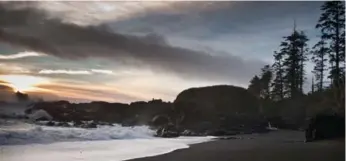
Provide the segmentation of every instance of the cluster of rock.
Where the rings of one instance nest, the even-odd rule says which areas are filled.
[[[147,102],[135,102],[130,104],[112,103],[102,102],[80,103],[71,103],[67,101],[46,102],[42,102],[34,104],[31,108],[25,112],[29,114],[33,113],[32,111],[44,110],[51,116],[53,121],[69,122],[88,121],[93,120],[98,122],[102,122],[117,123],[130,126],[144,124],[150,124],[152,118],[157,115],[165,113],[171,109],[171,103],[162,102],[161,100],[154,100]]]
[[[239,134],[259,133],[278,128],[302,130],[306,129],[306,137],[307,141],[339,137],[344,137],[345,121],[344,116],[332,115],[318,115],[307,121],[305,111],[306,101],[277,102],[282,107],[280,115],[264,115],[260,112],[258,100],[244,88],[224,85],[187,89],[180,93],[173,103],[158,100],[135,102],[129,104],[101,102],[81,103],[71,103],[66,101],[46,102],[35,103],[31,108],[26,111],[28,117],[34,120],[49,120],[45,122],[41,122],[48,126],[80,127],[83,128],[95,128],[99,125],[105,125],[120,124],[124,126],[147,125],[157,129],[157,136],[162,137],[193,136],[203,136],[207,135],[220,136],[227,136]],[[304,128],[303,124],[306,124]],[[290,106],[287,108],[283,107]]]
[[[113,124],[105,122],[86,121],[68,122],[59,121],[55,121],[49,120],[51,121],[41,120],[37,120],[36,123],[40,125],[50,126],[63,127],[71,127],[88,128],[96,128],[100,125],[114,126],[113,125]]]
[[[345,119],[343,116],[337,115],[321,115],[321,114],[314,117],[309,120],[309,123],[305,131],[305,133],[306,141],[309,142],[317,140],[331,139],[334,138],[341,138],[345,137]]]
[[[259,114],[259,106],[256,98],[249,93],[246,89],[239,87],[223,85],[215,86],[196,88],[192,88],[181,92],[173,103],[167,102],[160,100],[154,100],[146,102],[134,102],[129,104],[101,102],[81,103],[71,103],[67,101],[45,102],[36,103],[30,109],[26,111],[29,115],[40,110],[46,111],[51,117],[35,118],[36,120],[43,119],[51,120],[59,123],[48,122],[47,124],[51,126],[70,126],[66,122],[80,122],[93,120],[95,125],[83,125],[73,124],[73,126],[82,127],[95,127],[99,122],[114,123],[120,124],[124,126],[149,125],[157,129],[157,136],[164,137],[173,137],[183,135],[189,136],[212,135],[231,135],[243,133],[266,132],[267,121]]]

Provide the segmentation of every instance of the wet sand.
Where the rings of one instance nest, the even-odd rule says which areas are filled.
[[[276,131],[265,134],[259,134],[236,136],[238,139],[220,140],[193,145],[190,148],[177,150],[173,152],[157,156],[130,160],[133,161],[345,161],[345,144],[344,139],[319,141],[306,143],[304,141],[304,133],[296,131]]]

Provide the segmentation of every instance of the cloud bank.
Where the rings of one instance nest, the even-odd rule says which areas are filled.
[[[66,70],[62,69],[54,70],[47,69],[43,69],[43,70],[38,71],[38,74],[60,74],[77,75],[91,75],[96,73],[97,74],[103,74],[112,75],[113,73],[113,71],[109,70],[98,69],[84,70]]]
[[[82,70],[51,70],[43,69],[45,70],[41,70],[37,73],[42,74],[63,74],[78,75],[91,75],[92,73],[88,71]]]
[[[43,56],[45,54],[41,54],[34,52],[20,52],[20,53],[8,55],[0,55],[0,61],[1,59],[3,60],[18,59],[20,58],[31,57]]]
[[[15,8],[15,3],[9,3],[12,5],[4,4],[0,7],[0,41],[27,48],[27,49],[52,55],[58,57],[66,59],[78,60],[87,58],[100,57],[114,60],[121,65],[140,68],[149,68],[156,72],[167,73],[171,73],[184,78],[189,78],[223,80],[235,79],[240,82],[247,81],[265,63],[260,61],[250,60],[245,60],[238,56],[228,55],[219,55],[177,47],[171,46],[163,41],[162,37],[159,36],[139,37],[124,35],[116,33],[101,25],[91,26],[84,27],[69,23],[65,23],[60,19],[53,19],[41,10],[30,7]]]

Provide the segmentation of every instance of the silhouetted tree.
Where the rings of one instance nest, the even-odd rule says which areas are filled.
[[[283,77],[285,94],[287,94],[289,98],[290,97],[295,97],[303,92],[302,89],[304,81],[304,73],[305,75],[304,68],[304,62],[308,61],[307,60],[306,53],[307,55],[307,47],[306,49],[307,44],[306,43],[308,40],[304,32],[300,32],[300,33],[294,28],[293,32],[290,36],[284,37],[284,41],[281,43],[280,48],[281,46],[280,54],[284,57],[282,65],[283,65],[284,69]]]
[[[261,70],[262,71],[260,81],[260,97],[263,99],[267,100],[271,98],[270,86],[272,79],[272,70],[270,66],[269,65],[265,65]]]
[[[309,40],[305,34],[305,33],[301,31],[299,39],[300,39],[300,45],[299,43],[300,50],[298,58],[300,62],[298,76],[299,74],[299,85],[298,83],[299,88],[299,92],[302,93],[303,93],[303,87],[305,79],[305,62],[309,61],[307,56],[309,53],[309,49],[306,42]]]
[[[260,105],[259,110],[260,108],[260,113],[263,113],[263,106],[266,102],[270,101],[271,94],[270,91],[270,85],[272,78],[272,73],[271,69],[269,65],[266,65],[261,69],[262,73],[261,74],[261,78],[259,78],[256,74],[250,81],[250,83],[248,89],[252,94],[256,96],[257,100],[258,100]]]
[[[272,67],[273,67],[273,70],[274,78],[273,82],[271,86],[272,86],[272,90],[271,95],[272,93],[272,99],[275,100],[282,100],[284,97],[284,89],[283,72],[283,56],[281,52],[274,52],[274,59],[275,61]]]
[[[261,76],[262,77],[258,77],[256,74],[250,81],[249,88],[247,89],[259,99],[270,99],[271,96],[270,87],[271,82],[272,78],[272,73],[271,69],[269,65],[265,65],[261,70],[262,71]]]
[[[327,62],[328,61],[327,56],[327,55],[330,51],[328,47],[326,46],[326,42],[322,39],[313,47],[312,56],[312,60],[315,65],[313,71],[314,76],[317,81],[317,89],[318,91],[322,91],[324,87],[323,88],[325,74]]]
[[[250,81],[250,83],[248,87],[248,90],[254,95],[258,98],[260,98],[261,90],[261,86],[260,79],[256,74]]]
[[[311,87],[311,93],[314,93],[316,91],[314,90],[315,88],[314,78],[312,76]]]
[[[327,1],[320,7],[323,12],[320,17],[316,26],[317,29],[320,29],[321,33],[321,39],[325,40],[328,43],[330,52],[329,53],[329,60],[331,67],[329,78],[331,79],[331,84],[335,102],[340,109],[344,109],[345,103],[345,70],[344,72],[345,66],[345,3],[342,1]]]
[[[338,1],[327,1],[320,7],[323,12],[320,17],[316,26],[316,28],[321,30],[322,36],[321,34],[321,39],[327,41],[329,45],[330,52],[329,53],[330,58],[329,60],[331,64],[330,78],[332,79],[332,84],[337,87],[339,87],[338,82],[340,82],[340,79],[344,79],[345,57],[345,18],[345,6],[344,2]]]

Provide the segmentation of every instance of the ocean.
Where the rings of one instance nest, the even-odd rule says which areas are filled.
[[[154,137],[155,131],[147,126],[124,127],[115,123],[113,126],[98,126],[97,128],[87,129],[71,127],[52,127],[34,124],[26,120],[8,119],[0,119],[0,152],[1,160],[6,161],[78,161],[82,160],[87,161],[118,161],[131,159],[158,155],[171,152],[178,149],[188,148],[192,144],[200,143],[212,140],[215,138],[210,136],[204,137],[189,137],[167,138],[160,138]]]

